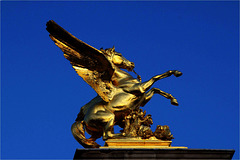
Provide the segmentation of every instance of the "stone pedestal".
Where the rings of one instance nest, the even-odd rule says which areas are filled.
[[[153,139],[146,139],[148,140],[140,139],[133,139],[135,138],[129,139],[130,138],[126,139],[109,139],[105,141],[105,145],[102,147],[99,148],[103,148],[136,148],[140,148],[145,149],[149,148],[158,149],[156,148],[165,149],[187,149],[187,147],[175,147],[171,146],[172,141]]]
[[[106,160],[114,159],[131,160],[136,159],[147,160],[152,159],[156,160],[161,159],[161,160],[166,159],[179,159],[183,160],[196,159],[214,159],[231,160],[235,151],[233,150],[227,150],[205,149],[164,149],[159,148],[155,149],[151,148],[144,149],[136,148],[101,148],[99,149],[77,149],[75,153],[74,160],[80,159],[83,160],[103,160],[108,159]]]

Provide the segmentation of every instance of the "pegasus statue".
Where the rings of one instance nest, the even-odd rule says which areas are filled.
[[[64,57],[69,60],[72,66],[80,77],[85,81],[99,94],[88,103],[81,107],[81,110],[71,128],[74,137],[84,148],[98,148],[101,146],[95,142],[98,138],[103,137],[103,140],[119,137],[123,137],[127,134],[121,133],[114,133],[113,128],[115,124],[123,128],[125,127],[125,118],[133,111],[139,110],[139,107],[142,107],[157,93],[170,100],[171,104],[178,106],[177,100],[170,94],[163,91],[158,88],[151,88],[154,83],[159,80],[173,75],[177,77],[182,75],[181,71],[174,70],[170,70],[165,73],[155,76],[148,80],[149,81],[142,82],[139,74],[136,79],[127,72],[128,71],[136,73],[134,70],[135,64],[123,57],[121,53],[116,52],[114,47],[112,48],[99,50],[89,45],[78,39],[65,30],[52,20],[47,22],[47,30],[50,34],[49,36],[53,41],[63,52]],[[91,136],[88,140],[85,136],[85,132],[89,133]],[[127,71],[121,70],[126,69]]]

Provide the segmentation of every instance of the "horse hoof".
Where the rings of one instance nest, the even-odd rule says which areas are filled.
[[[108,139],[109,139],[113,138],[109,136],[103,136],[103,138],[102,138],[104,141]]]
[[[109,138],[106,137],[101,138],[105,141]]]
[[[176,99],[174,98],[175,99],[171,99],[171,104],[177,106],[179,105]]]
[[[173,74],[175,75],[173,76],[180,77],[182,74],[182,72],[175,70]]]

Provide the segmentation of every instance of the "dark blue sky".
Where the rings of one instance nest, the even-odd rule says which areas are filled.
[[[82,148],[72,136],[70,128],[82,106],[93,98],[96,94],[93,89],[76,74],[69,63],[63,56],[61,51],[50,39],[45,25],[48,20],[53,20],[78,38],[98,49],[102,48],[109,48],[115,45],[117,51],[122,53],[124,57],[135,63],[136,70],[142,77],[143,81],[147,80],[157,74],[163,73],[171,69],[176,69],[183,72],[183,76],[178,78],[173,76],[158,82],[153,86],[170,93],[178,99],[179,107],[172,106],[168,100],[158,95],[154,96],[152,100],[143,108],[148,114],[152,114],[153,122],[152,128],[154,131],[157,125],[169,125],[174,137],[172,146],[186,146],[190,148],[217,149],[236,149],[235,159],[239,158],[239,23],[239,2],[235,1],[193,2],[189,1],[177,2],[109,2],[1,2],[1,155],[3,159],[12,158],[30,159],[41,158],[63,158],[72,159],[76,148]],[[100,139],[99,143],[104,144]]]

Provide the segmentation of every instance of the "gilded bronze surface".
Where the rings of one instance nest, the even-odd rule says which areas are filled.
[[[122,54],[115,51],[115,48],[103,49],[98,50],[75,37],[51,20],[47,24],[47,29],[50,34],[50,37],[55,43],[64,53],[65,58],[69,60],[72,66],[80,77],[81,77],[96,91],[98,95],[82,107],[77,117],[76,121],[72,126],[72,132],[75,139],[83,146],[87,148],[96,148],[101,147],[94,141],[102,136],[104,140],[115,138],[142,137],[140,138],[147,139],[153,137],[165,140],[171,140],[172,136],[169,128],[162,126],[158,127],[155,132],[152,132],[150,126],[153,122],[152,121],[151,115],[148,115],[139,108],[142,107],[151,99],[153,95],[157,93],[170,100],[172,105],[178,105],[177,100],[170,94],[163,91],[158,88],[151,88],[154,83],[159,80],[173,75],[177,77],[182,75],[181,71],[174,70],[170,70],[165,73],[153,77],[149,80],[141,83],[141,78],[138,74],[137,79],[121,69],[126,69],[135,73],[134,69],[135,65],[131,62],[122,56]],[[118,134],[114,134],[113,129],[114,125],[118,125],[123,128],[122,132]],[[85,134],[85,130],[92,136],[88,139],[86,139]]]

